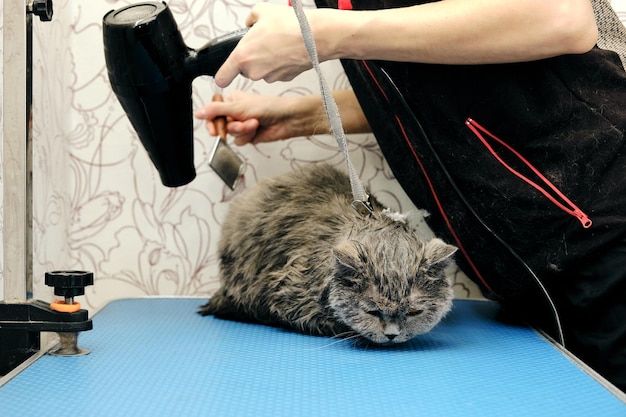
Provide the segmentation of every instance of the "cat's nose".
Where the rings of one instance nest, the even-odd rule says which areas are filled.
[[[385,327],[383,332],[386,337],[387,337],[389,341],[393,341],[399,334],[400,333],[400,329],[397,323],[387,323]]]

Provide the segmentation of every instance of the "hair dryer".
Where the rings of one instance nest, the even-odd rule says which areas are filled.
[[[103,34],[105,58],[109,78],[112,88],[160,175],[163,184],[170,187],[185,185],[195,178],[193,151],[193,129],[191,91],[192,80],[201,75],[214,75],[248,29],[244,29],[216,38],[198,50],[186,47],[173,16],[165,2],[145,2],[110,11],[103,17]]]

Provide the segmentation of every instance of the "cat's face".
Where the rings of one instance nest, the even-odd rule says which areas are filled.
[[[367,339],[379,344],[401,343],[411,339],[417,335],[430,331],[451,308],[453,295],[450,281],[445,275],[444,270],[456,248],[438,239],[434,239],[426,244],[413,239],[405,240],[400,238],[398,242],[368,242],[344,241],[333,249],[336,261],[329,297],[330,304],[339,320]]]

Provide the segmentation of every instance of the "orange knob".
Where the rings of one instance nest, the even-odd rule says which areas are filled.
[[[70,313],[76,312],[80,310],[80,303],[76,302],[75,302],[71,304],[66,304],[64,300],[59,300],[52,302],[50,305],[51,309],[59,312]]]

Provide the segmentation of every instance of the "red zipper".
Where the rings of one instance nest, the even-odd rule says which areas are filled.
[[[540,192],[555,205],[568,214],[578,219],[585,229],[592,227],[592,220],[575,204],[526,159],[522,155],[509,145],[494,135],[471,118],[468,118],[465,123],[470,130],[474,133],[489,151],[505,168]],[[533,181],[516,170],[506,163],[496,152],[483,135],[483,133],[487,135],[501,145],[511,152],[529,168],[548,188],[544,187]],[[550,189],[554,195],[550,194]]]

